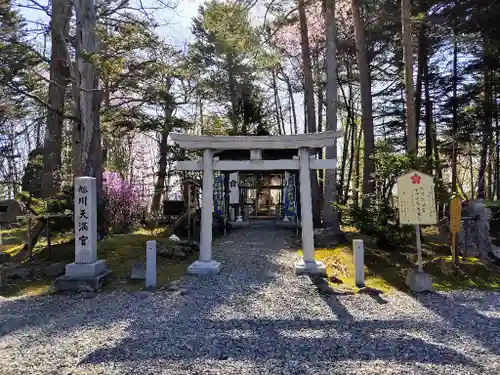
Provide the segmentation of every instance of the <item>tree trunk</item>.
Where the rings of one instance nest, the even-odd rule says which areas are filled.
[[[314,84],[312,72],[312,66],[310,54],[310,50],[308,36],[308,31],[304,0],[299,0],[298,5],[300,28],[301,42],[302,58],[304,78],[304,99],[307,128],[308,133],[315,133],[317,132],[315,116]]]
[[[295,102],[293,94],[292,86],[288,78],[285,75],[287,87],[291,107],[291,111],[293,119],[293,134],[297,134],[298,132],[298,127],[296,111]]]
[[[353,205],[356,210],[359,206],[359,201],[360,181],[360,163],[361,141],[363,134],[363,127],[361,126],[359,130],[359,133],[357,139],[355,159],[355,175],[354,184],[353,201]]]
[[[351,150],[349,154],[349,165],[347,175],[347,179],[345,183],[345,187],[342,204],[345,205],[348,203],[349,195],[349,191],[351,184],[352,175],[354,160],[355,159],[356,147],[358,143],[357,136],[357,128],[354,123],[351,128]]]
[[[484,68],[483,67],[484,90],[483,111],[484,115],[482,133],[482,139],[480,153],[480,161],[478,175],[478,199],[485,199],[485,176],[487,165],[489,151],[489,147],[492,137],[492,108],[491,104],[492,90],[490,77],[489,58],[489,37],[483,34],[484,52],[483,62]]]
[[[487,164],[487,196],[488,200],[492,200],[493,198],[493,188],[492,184],[493,180],[493,159],[492,154],[494,153],[490,153],[489,156]]]
[[[442,168],[440,159],[439,152],[437,137],[437,127],[435,119],[434,121],[434,116],[431,117],[432,129],[432,143],[434,159],[437,178],[441,180],[443,177],[442,172]]]
[[[167,160],[169,148],[168,142],[168,138],[170,131],[170,124],[166,123],[163,130],[161,134],[159,149],[159,161],[158,165],[159,167],[155,184],[151,207],[151,213],[155,216],[159,214],[161,203],[161,199],[163,195],[165,187],[165,181],[167,177]]]
[[[273,93],[275,105],[275,114],[278,127],[279,136],[280,135],[285,134],[284,127],[285,129],[284,123],[282,123],[280,118],[279,97],[277,86],[276,77],[274,70],[271,73],[272,81]],[[283,129],[282,127],[283,124]]]
[[[420,22],[420,26],[418,44],[418,60],[416,89],[415,92],[415,123],[418,128],[420,125],[421,114],[422,98],[422,84],[424,72],[424,63],[427,58],[426,46],[427,42],[426,37],[426,27],[424,22]],[[418,130],[417,132],[417,138],[418,136]]]
[[[363,208],[367,209],[370,205],[370,196],[374,190],[374,183],[372,177],[374,170],[374,163],[371,157],[374,150],[374,135],[372,109],[371,82],[365,44],[365,35],[364,24],[361,18],[360,9],[360,0],[352,0],[352,8],[358,63],[358,67],[360,79],[361,100],[362,114],[362,125],[364,136],[363,173]]]
[[[338,195],[337,201],[343,204],[347,201],[348,194],[352,169],[353,153],[352,151],[349,158],[349,145],[352,144],[352,150],[354,150],[354,147],[352,143],[355,136],[355,128],[356,126],[351,116],[351,108],[344,89],[337,72],[337,83],[340,89],[346,110],[347,116],[345,130],[345,136],[343,140],[342,160],[341,169],[339,176],[339,188],[337,189]],[[347,182],[345,182],[345,176],[348,159],[349,161],[349,168]],[[349,69],[347,69],[348,73],[348,81],[349,79]],[[345,190],[341,189],[345,186]]]
[[[42,146],[41,133],[43,124],[41,121],[37,121],[36,126],[36,135],[35,144],[35,148],[41,148]],[[28,146],[30,146],[29,149],[32,149],[31,145]],[[28,137],[28,144],[29,142],[29,135]]]
[[[407,147],[408,153],[416,155],[418,152],[418,145],[417,128],[414,110],[415,111],[413,81],[412,58],[412,51],[410,7],[410,0],[401,0],[401,5],[402,27],[403,37],[402,42],[404,63],[406,115],[407,126],[408,130],[407,135]]]
[[[490,105],[489,103],[491,118],[489,122],[489,132],[490,136],[489,147],[488,175],[488,199],[493,201],[494,192],[493,181],[494,177],[493,164],[495,159],[494,155],[493,130],[493,119],[495,115],[495,105],[496,100],[494,90],[495,81],[494,80],[495,72],[491,71],[489,76],[490,82]]]
[[[325,69],[321,69],[320,64],[320,52],[316,51],[314,55],[314,62],[315,78],[317,89],[318,102],[317,119],[317,132],[323,132],[323,118],[324,96],[324,89],[322,71]],[[317,170],[317,177],[319,182],[319,186],[320,200],[324,203],[324,170],[319,169],[321,170]],[[316,151],[316,157],[321,159],[323,156],[323,149],[319,147]]]
[[[470,189],[471,187],[470,198],[472,200],[474,200],[475,196],[475,192],[474,175],[474,171],[473,156],[472,152],[473,148],[472,145],[472,141],[469,141],[469,163],[470,167],[469,171],[470,175]]]
[[[282,126],[283,134],[286,134],[285,121],[283,113],[283,109],[281,103],[279,94],[278,93],[277,100],[277,104],[278,108],[279,116]]]
[[[44,167],[44,173],[42,179],[42,196],[47,197],[53,197],[59,192],[61,184],[61,170],[62,134],[64,118],[65,100],[66,89],[69,83],[70,73],[70,61],[67,51],[67,41],[69,33],[69,23],[72,13],[72,0],[53,0],[51,8],[52,16],[50,25],[51,29],[51,47],[50,80],[48,92],[48,104],[50,108],[47,113],[47,125],[45,130],[43,163]]]
[[[317,87],[318,104],[317,117],[317,132],[323,132],[323,119],[324,97],[324,92],[322,71],[325,69],[321,69],[320,62],[320,52],[315,53],[314,61],[315,79]],[[321,150],[318,150],[318,153],[321,154]]]
[[[339,175],[339,179],[338,188],[336,189],[337,193],[337,202],[343,202],[343,192],[342,188],[344,185],[347,163],[349,159],[348,155],[349,151],[349,146],[351,142],[352,138],[352,128],[351,124],[347,120],[345,130],[345,135],[343,141],[342,152],[341,167]]]
[[[425,90],[425,151],[427,168],[427,172],[432,175],[433,169],[433,131],[434,127],[432,123],[432,104],[430,96],[430,88],[428,63],[427,48],[425,51],[424,70],[423,70]]]
[[[227,64],[228,62],[228,73],[229,89],[231,105],[231,121],[233,134],[238,134],[237,111],[237,102],[238,100],[236,90],[236,82],[234,76],[233,58],[231,54],[229,54]]]
[[[349,191],[351,183],[351,179],[355,156],[356,154],[356,161],[357,175],[359,175],[359,151],[361,134],[362,128],[360,128],[359,137],[358,134],[356,119],[355,121],[353,98],[352,79],[351,64],[349,60],[346,65],[347,76],[348,84],[349,96],[348,100],[342,87],[339,82],[340,89],[341,88],[345,103],[347,112],[348,120],[351,124],[352,130],[350,159],[348,175],[347,182],[345,185],[345,189],[344,198],[343,204],[346,205],[348,201],[349,195]],[[356,203],[359,197],[356,194]],[[356,205],[357,208],[357,202]]]
[[[499,200],[500,198],[500,155],[499,138],[500,134],[499,119],[499,114],[497,100],[497,95],[495,91],[494,95],[494,99],[493,104],[494,102],[495,120],[495,177],[495,185],[496,199]]]
[[[289,77],[286,74],[282,66],[281,65],[279,66],[280,72],[283,76],[283,80],[286,84],[289,98],[291,113],[292,118],[293,116],[293,128],[291,123],[290,127],[290,130],[292,134],[297,134],[298,132],[297,116],[296,115],[295,101],[293,95],[293,88],[290,81]]]
[[[468,197],[458,176],[457,177],[457,193],[459,190],[464,199],[468,201],[469,199],[469,197]],[[472,200],[473,198],[472,196],[470,199]]]
[[[96,11],[92,0],[75,0],[76,31],[76,75],[75,94],[76,103],[75,107],[78,120],[75,125],[73,140],[74,176],[91,176],[96,178],[96,192],[98,208],[102,210],[103,195],[102,190],[102,163],[101,142],[99,81],[96,67],[92,60],[99,51],[96,32]],[[98,215],[98,230],[102,236],[105,232],[103,224],[103,215]]]
[[[456,140],[457,134],[457,79],[458,54],[458,50],[457,37],[454,31],[453,40],[453,57],[452,80],[452,132],[451,136],[452,140],[452,160],[451,164],[452,174],[452,194],[457,193],[457,144]]]
[[[302,58],[304,77],[304,104],[306,117],[307,131],[309,133],[317,133],[316,122],[314,91],[314,86],[308,36],[308,31],[304,0],[298,0],[299,25],[300,29],[301,41]],[[321,206],[320,193],[316,170],[311,170],[311,180],[312,196],[313,216],[314,226],[316,227],[321,224]]]
[[[337,58],[335,8],[335,0],[325,0],[325,16],[324,16],[326,36],[325,35],[326,45],[326,79],[327,83],[326,120],[326,131],[337,131]],[[338,211],[333,209],[332,202],[337,202],[336,170],[325,170],[324,185],[324,199],[323,216],[325,225],[329,227],[336,233],[340,233],[340,224],[338,215]],[[327,159],[337,159],[337,144],[336,141],[334,145],[325,149],[325,155]]]
[[[203,100],[200,96],[197,100],[197,104],[199,116],[199,118],[194,128],[194,133],[195,135],[199,135],[203,134],[204,124],[203,105]]]

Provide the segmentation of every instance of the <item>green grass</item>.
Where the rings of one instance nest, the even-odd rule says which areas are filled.
[[[106,288],[133,290],[144,286],[144,281],[140,281],[134,282],[129,279],[131,269],[136,262],[146,262],[146,241],[151,240],[157,240],[157,250],[163,247],[169,247],[174,244],[168,238],[166,232],[162,232],[155,234],[145,230],[140,230],[130,234],[114,235],[103,241],[98,248],[98,257],[105,260],[107,265],[113,272],[110,284]],[[157,282],[159,286],[168,284],[168,282],[176,279],[184,275],[188,265],[198,258],[198,254],[192,254],[186,259],[181,260],[159,256],[157,258]]]
[[[428,262],[425,266],[426,271],[433,275],[434,285],[438,290],[448,291],[460,289],[495,290],[500,290],[500,273],[497,267],[489,265],[474,257],[468,257],[464,260],[460,260],[456,267],[453,265],[451,256],[439,257]]]
[[[500,290],[500,269],[493,265],[485,263],[475,257],[467,257],[465,261],[460,258],[457,266],[453,266],[448,239],[438,234],[431,228],[423,231],[423,256],[424,270],[432,276],[436,290],[448,291],[469,289],[486,290]],[[381,290],[387,293],[395,290],[408,291],[404,281],[409,270],[416,268],[417,257],[415,245],[410,245],[402,249],[391,251],[379,250],[371,239],[351,231],[348,234],[349,239],[358,238],[363,238],[365,247],[365,285]],[[345,286],[357,292],[354,283],[354,273],[352,249],[348,246],[343,245],[330,249],[315,249],[315,259],[325,262],[329,276],[333,274],[343,280]]]
[[[132,233],[113,235],[107,238],[98,245],[98,258],[105,260],[108,268],[112,270],[110,282],[105,286],[104,290],[118,290],[131,291],[140,289],[144,287],[144,281],[133,281],[129,279],[130,273],[134,264],[138,262],[145,262],[146,240],[157,240],[157,249],[168,246],[173,246],[172,242],[168,239],[166,231],[157,231],[153,233],[142,229]],[[59,262],[69,263],[74,261],[74,239],[72,233],[55,237],[52,241],[52,248],[48,250],[46,238],[40,238],[33,252],[33,260],[24,262],[24,266],[38,268],[44,265]],[[192,254],[186,259],[167,258],[161,256],[157,256],[157,282],[158,286],[166,285],[171,281],[184,275],[188,265],[198,258],[198,254]],[[38,295],[52,292],[53,278],[44,278],[39,280],[17,281],[1,291],[0,295],[7,296]]]
[[[352,249],[344,245],[340,245],[334,248],[322,249],[315,249],[315,259],[322,262],[326,265],[328,277],[334,275],[343,281],[343,284],[334,284],[330,283],[332,286],[350,290],[354,292],[358,292],[358,288],[355,286],[354,271],[354,266]],[[382,277],[365,266],[365,285],[369,287],[378,289],[386,293],[393,290],[390,284]],[[299,255],[302,256],[302,251],[298,251]]]
[[[20,252],[27,240],[27,227],[19,227],[21,228],[5,229],[0,231],[2,238],[2,243],[0,246],[0,251],[5,252],[13,256]]]

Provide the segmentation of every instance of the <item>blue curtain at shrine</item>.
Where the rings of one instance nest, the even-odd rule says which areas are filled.
[[[297,214],[296,201],[296,194],[295,175],[290,173],[284,191],[284,215],[289,216],[294,216]]]
[[[214,177],[214,190],[213,201],[214,211],[215,215],[224,216],[224,176],[223,174],[219,174]]]

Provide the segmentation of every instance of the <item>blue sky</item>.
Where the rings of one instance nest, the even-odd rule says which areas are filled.
[[[179,0],[177,7],[173,10],[164,10],[158,11],[154,14],[162,25],[158,30],[161,35],[171,43],[181,46],[190,40],[191,36],[190,29],[193,17],[197,15],[199,6],[203,4],[204,0]],[[42,22],[47,24],[49,20],[47,16],[41,11],[34,10],[21,7],[20,10],[22,15],[30,24],[34,22]],[[29,0],[18,0],[16,4],[29,4]],[[47,6],[48,0],[38,2],[43,6]],[[150,0],[144,2],[145,6],[153,2]]]
[[[190,40],[191,36],[190,30],[192,22],[192,18],[197,15],[199,6],[203,4],[205,0],[180,0],[178,5],[175,10],[159,12],[159,18],[168,21],[167,25],[162,27],[158,30],[160,34],[173,44],[182,45]]]
[[[160,35],[169,43],[185,48],[192,37],[191,30],[192,20],[198,13],[198,8],[207,0],[172,0],[177,2],[177,6],[173,10],[168,9],[157,11],[153,14],[161,25],[157,30]],[[48,26],[49,20],[44,12],[23,8],[19,8],[24,17],[31,25],[36,22],[40,22]],[[303,124],[303,99],[301,94],[295,94],[297,116],[299,123],[299,132],[302,132]],[[264,14],[264,7],[255,7],[252,12],[252,23],[257,25],[262,23]],[[157,0],[143,0],[144,7],[152,6]],[[14,0],[18,4],[29,4],[31,0]],[[47,6],[49,0],[40,0],[39,5]],[[282,98],[283,102],[287,102],[286,98]],[[43,43],[43,39],[39,38],[40,42]],[[137,0],[130,0],[133,3]]]

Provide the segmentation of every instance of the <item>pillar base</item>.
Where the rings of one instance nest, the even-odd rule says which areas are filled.
[[[217,274],[219,273],[221,269],[221,265],[220,263],[213,260],[211,261],[196,261],[189,266],[187,272],[192,275],[210,275]]]
[[[435,290],[433,286],[433,282],[431,276],[427,273],[423,272],[419,272],[415,270],[410,270],[407,275],[406,280],[405,279],[406,284],[412,292],[418,293],[427,292],[434,292]]]
[[[298,275],[302,274],[326,276],[327,273],[325,264],[321,262],[318,261],[306,262],[302,259],[301,260],[295,263],[294,266],[295,274]]]
[[[96,260],[95,262],[89,263],[73,263],[65,265],[65,276],[72,278],[93,277],[98,275],[104,272],[106,267],[104,260]]]
[[[82,277],[73,277],[65,275],[59,277],[55,280],[54,285],[56,292],[74,291],[78,292],[87,291],[96,291],[102,288],[111,275],[111,270],[106,269],[99,274],[94,276]]]

